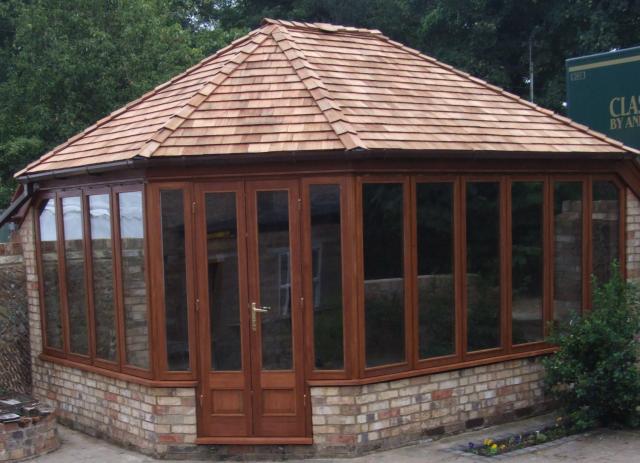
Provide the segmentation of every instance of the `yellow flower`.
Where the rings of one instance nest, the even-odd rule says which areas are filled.
[[[495,450],[497,448],[497,444],[493,443],[495,444],[491,445],[491,449]]]
[[[484,443],[485,446],[491,446],[493,443],[494,442],[490,439],[485,439],[483,443]]]

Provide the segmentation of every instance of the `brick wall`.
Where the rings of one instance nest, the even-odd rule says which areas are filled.
[[[311,389],[313,433],[317,453],[322,455],[353,454],[397,446],[423,438],[458,432],[532,414],[545,408],[542,386],[543,368],[539,359],[524,359],[406,379],[361,386],[339,387],[315,387]]]
[[[627,200],[626,209],[626,248],[627,253],[626,258],[626,266],[628,279],[636,282],[640,282],[640,202],[633,192],[628,189],[626,195]]]

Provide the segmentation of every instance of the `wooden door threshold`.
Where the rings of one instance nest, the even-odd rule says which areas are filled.
[[[197,437],[195,443],[199,445],[313,445],[313,437]]]

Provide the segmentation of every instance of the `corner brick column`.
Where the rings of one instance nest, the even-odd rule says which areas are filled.
[[[627,189],[626,196],[627,200],[626,209],[626,264],[627,276],[630,281],[640,282],[640,202],[634,193],[629,189]]]

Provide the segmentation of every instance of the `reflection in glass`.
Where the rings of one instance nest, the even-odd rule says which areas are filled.
[[[183,194],[182,190],[161,190],[160,194],[161,208],[164,290],[166,339],[167,353],[167,363],[169,371],[189,371],[188,307],[187,302],[185,248],[185,230]]]
[[[364,276],[365,336],[366,366],[371,367],[405,361],[403,237],[403,185],[395,183],[364,184],[362,193]]]
[[[242,367],[238,267],[236,202],[235,193],[225,192],[221,193],[206,193],[205,198],[206,230],[207,236],[208,270],[211,352],[211,369],[221,371],[239,371]]]
[[[83,231],[83,220],[82,201],[80,197],[62,197],[62,204],[66,274],[67,297],[70,337],[70,351],[74,353],[88,355],[88,324],[86,298]]]
[[[59,275],[58,263],[56,217],[56,202],[54,198],[44,200],[40,205],[39,212],[39,227],[41,270],[42,274],[43,296],[46,338],[46,345],[49,347],[63,349],[62,327],[60,307],[58,273]]]
[[[342,293],[341,248],[340,185],[310,185],[309,190],[311,225],[313,304],[315,368],[321,370],[336,370],[344,368],[343,343],[343,316]]]
[[[466,194],[467,273],[466,277],[467,291],[467,347],[468,351],[500,347],[500,247],[500,184],[493,182],[467,183]]]
[[[119,210],[122,264],[122,278],[125,320],[125,334],[126,360],[127,364],[146,369],[149,369],[149,335],[147,301],[147,292],[145,276],[145,259],[142,191],[119,193]]]
[[[258,244],[260,284],[260,305],[270,307],[270,311],[259,316],[262,322],[262,369],[267,370],[288,370],[293,368],[292,346],[291,291],[291,275],[288,191],[258,191],[257,196]]]
[[[90,231],[92,268],[93,274],[93,296],[95,315],[96,357],[115,362],[117,353],[115,312],[114,304],[113,251],[111,232],[111,216],[110,199],[108,194],[89,196]]]
[[[416,187],[417,229],[417,248],[418,278],[417,282],[419,313],[419,354],[421,359],[452,354],[455,352],[455,312],[454,289],[453,256],[453,185],[449,183],[418,183]]]
[[[573,312],[580,312],[582,300],[582,182],[556,182],[554,188],[554,320],[560,322],[567,321]]]
[[[512,343],[517,344],[543,340],[543,308],[542,304],[543,276],[543,182],[513,182],[512,187],[511,210],[512,218]]]
[[[607,282],[611,277],[611,266],[613,262],[619,260],[619,195],[618,189],[612,181],[593,181],[592,223],[593,263],[593,273],[599,282]]]

